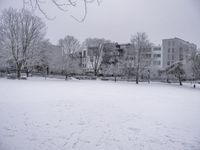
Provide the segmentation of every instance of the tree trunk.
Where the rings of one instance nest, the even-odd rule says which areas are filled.
[[[150,83],[150,71],[148,69],[148,83]]]
[[[128,69],[127,80],[129,81],[130,78],[129,71]]]
[[[98,72],[96,68],[94,71],[94,75],[97,76],[98,74]]]
[[[43,69],[45,79],[46,81],[47,75],[47,68],[45,66]]]
[[[49,67],[46,68],[47,76],[49,75]]]
[[[182,86],[182,81],[180,79],[179,84],[180,82],[180,86]]]
[[[136,84],[139,84],[139,66],[137,67],[136,78]]]
[[[138,78],[139,75],[137,71],[136,76],[136,84],[139,84],[139,76]]]
[[[18,67],[17,69],[17,78],[20,79],[21,75],[21,71]]]
[[[17,64],[16,67],[17,74],[17,78],[20,79],[21,75],[21,67],[22,65],[21,64]]]
[[[26,72],[26,76],[29,77],[29,72],[27,67]]]
[[[167,78],[167,83],[170,83],[169,78]]]
[[[182,81],[180,75],[179,76],[179,83],[181,87],[182,85]]]
[[[26,71],[26,76],[29,77],[29,73],[30,72]]]

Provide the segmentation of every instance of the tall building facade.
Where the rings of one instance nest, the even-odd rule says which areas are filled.
[[[183,40],[178,38],[172,38],[170,39],[163,39],[162,42],[162,61],[163,59],[162,63],[162,67],[165,68],[171,65],[176,62],[180,61],[184,64],[186,64],[188,63],[190,58],[195,51],[197,50],[197,46],[194,44]]]
[[[158,78],[159,76],[159,75],[158,71],[162,69],[162,58],[163,60],[162,55],[162,46],[158,45],[159,46],[152,46],[151,49],[151,64],[149,68],[151,72],[150,73],[151,78]]]
[[[136,57],[137,54],[132,45],[128,43],[129,44],[127,44],[108,43],[104,44],[104,51],[103,49],[102,54],[100,57],[100,61],[102,61],[102,55],[104,55],[113,56],[114,59],[114,55],[115,50],[121,57],[119,57],[123,63],[121,66],[122,68],[127,69],[131,69],[135,68],[137,64]],[[142,59],[141,66],[144,66],[144,70],[150,70],[152,74],[151,75],[155,77],[159,76],[158,75],[158,69],[159,71],[162,67],[162,48],[159,44],[159,46],[152,46],[148,49],[144,51],[142,51]],[[92,72],[93,70],[92,66],[91,61],[93,54],[93,52],[95,52],[96,47],[90,47],[82,49],[82,68],[84,72]]]

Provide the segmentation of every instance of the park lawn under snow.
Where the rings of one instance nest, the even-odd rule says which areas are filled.
[[[73,80],[69,81],[49,79],[45,80],[42,78],[33,78],[26,81],[20,80],[14,80],[0,79],[0,150],[95,150],[188,150],[200,150],[200,90],[191,88],[190,85],[181,87],[177,85],[169,85],[161,83],[142,83],[138,85],[128,82],[90,81],[83,81]]]

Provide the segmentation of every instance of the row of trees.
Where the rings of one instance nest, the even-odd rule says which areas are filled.
[[[90,58],[91,66],[95,76],[99,74],[100,70],[102,74],[113,74],[115,78],[115,81],[118,75],[123,75],[127,74],[131,76],[131,70],[133,76],[133,73],[136,78],[136,82],[138,85],[139,79],[139,78],[144,71],[150,64],[151,58],[147,57],[147,54],[150,50],[152,45],[149,41],[147,35],[144,33],[137,33],[137,34],[131,37],[131,44],[130,44],[125,48],[129,50],[124,50],[120,45],[116,44],[104,39],[86,39],[84,43],[88,49],[88,55]],[[133,64],[131,66],[127,66],[127,59],[129,62],[129,64]]]
[[[49,66],[59,66],[58,70],[68,73],[80,74],[82,71],[82,60],[85,54],[79,52],[84,49],[87,49],[87,54],[90,58],[91,67],[96,77],[100,72],[106,74],[109,72],[114,75],[116,80],[117,75],[127,75],[128,77],[135,76],[136,82],[138,84],[140,78],[147,69],[153,59],[148,54],[151,50],[152,45],[145,33],[138,33],[131,37],[130,44],[127,51],[123,51],[123,49],[119,44],[114,44],[108,40],[96,38],[88,38],[81,44],[74,36],[67,36],[59,40],[58,46],[53,46],[49,41],[44,39],[46,28],[44,23],[41,19],[25,9],[18,10],[10,8],[11,9],[4,10],[1,16],[0,21],[0,61],[5,62],[16,67],[17,76],[20,78],[21,70],[26,70],[27,74],[36,68],[39,70],[44,70],[48,73]],[[171,74],[178,78],[180,83],[184,75],[184,70],[181,62],[177,62],[162,72],[167,74]],[[199,54],[194,54],[191,58],[193,72],[196,79],[200,79],[200,59]],[[61,53],[57,55],[57,51],[54,49],[61,49],[62,55]],[[127,62],[132,65],[126,65]],[[149,72],[146,74],[149,75]]]
[[[36,68],[39,70],[45,70],[48,72],[49,65],[54,66],[58,65],[63,66],[59,69],[67,73],[71,73],[78,69],[80,70],[80,65],[78,57],[76,52],[80,50],[82,45],[77,39],[72,36],[67,36],[63,39],[60,39],[58,46],[53,46],[49,41],[44,39],[45,34],[46,30],[46,27],[43,21],[38,17],[33,14],[29,11],[25,9],[18,10],[16,9],[10,8],[3,11],[0,17],[0,58],[1,64],[7,64],[6,68],[11,66],[14,67],[17,73],[17,77],[20,78],[22,69],[26,71],[28,77],[29,72]],[[93,39],[89,38],[85,40],[84,45],[90,47],[90,46],[102,43],[103,39]],[[60,52],[55,50],[61,48],[63,53],[61,55],[64,57],[59,57],[55,58],[58,54],[54,54]],[[94,66],[97,64],[94,62]]]

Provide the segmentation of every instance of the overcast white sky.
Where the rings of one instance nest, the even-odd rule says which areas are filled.
[[[84,23],[79,23],[70,17],[70,14],[80,18],[83,13],[83,9],[78,7],[77,9],[70,10],[66,13],[61,12],[56,8],[50,4],[49,5],[49,0],[46,0],[47,3],[43,5],[43,8],[49,16],[56,16],[56,20],[50,21],[44,18],[41,13],[37,12],[36,13],[45,20],[46,24],[48,28],[46,37],[50,39],[50,41],[56,44],[58,40],[66,35],[73,35],[81,41],[88,37],[94,37],[105,38],[116,42],[123,43],[129,43],[131,35],[137,32],[146,32],[151,42],[157,44],[161,44],[161,40],[165,38],[169,38],[178,37],[196,44],[200,47],[200,0],[103,0],[100,6],[95,3],[89,5],[87,18]],[[22,0],[0,0],[0,10],[10,7],[22,7]]]

